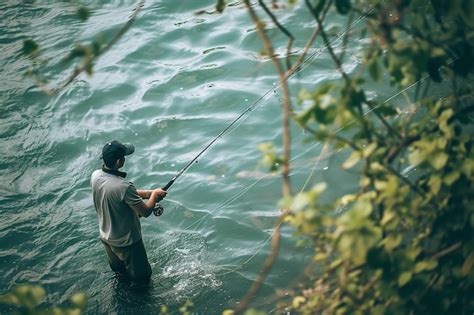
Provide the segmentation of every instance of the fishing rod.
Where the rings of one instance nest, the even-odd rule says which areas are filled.
[[[180,176],[182,176],[185,171],[190,168],[193,163],[196,162],[199,157],[213,145],[217,140],[243,117],[249,112],[252,111],[253,107],[262,99],[269,94],[270,90],[262,96],[244,111],[237,117],[225,128],[214,138],[186,165],[161,189],[167,191]],[[161,216],[164,212],[164,208],[158,202],[152,212],[157,216]]]
[[[246,109],[237,117],[225,128],[205,147],[166,184],[162,189],[167,191],[180,176],[206,151],[227,131],[244,116],[249,112],[253,110],[260,101],[273,91],[280,86],[283,82],[278,83],[280,84],[275,84],[274,88],[270,89],[256,100],[255,102]],[[294,68],[283,80],[286,81],[290,78],[296,73],[301,71],[303,69],[302,66],[308,62],[316,56],[319,51],[320,54],[323,50],[323,48],[318,49],[312,54],[301,62],[299,66]],[[153,212],[155,215],[160,216],[164,212],[164,208],[159,204],[157,203]],[[353,25],[359,21],[363,18],[359,17],[358,21],[354,22]],[[347,32],[349,28],[347,28],[346,31]],[[374,9],[372,8],[369,12]],[[339,35],[342,36],[342,33]]]
[[[184,167],[162,188],[163,190],[167,191],[180,176],[206,151],[227,131],[239,120],[249,112],[253,110],[252,109],[267,93],[266,94],[249,107],[244,111],[236,118],[225,128],[203,149]]]

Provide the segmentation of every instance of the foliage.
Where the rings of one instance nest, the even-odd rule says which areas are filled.
[[[317,202],[321,189],[304,192],[285,202],[292,211],[286,220],[314,241],[315,260],[320,271],[312,285],[293,298],[290,308],[306,314],[471,314],[474,307],[472,296],[474,289],[474,206],[474,141],[472,135],[473,90],[469,83],[473,76],[474,38],[472,1],[417,1],[364,2],[335,1],[335,9],[340,14],[368,12],[369,4],[375,4],[370,14],[364,31],[371,35],[371,44],[364,49],[366,69],[362,72],[375,81],[381,81],[381,72],[387,71],[392,85],[401,89],[427,82],[442,82],[442,99],[425,93],[410,100],[410,106],[422,115],[401,115],[401,109],[369,98],[364,76],[347,77],[342,73],[343,80],[318,84],[313,92],[304,91],[300,93],[301,104],[310,104],[296,116],[296,122],[314,135],[314,141],[325,140],[334,147],[345,148],[353,153],[340,167],[358,169],[360,173],[359,191],[342,197],[329,206]],[[333,215],[337,207],[346,209],[340,216]],[[408,177],[403,171],[409,169],[415,169]],[[332,55],[336,65],[342,61]],[[334,131],[344,129],[342,136]]]
[[[94,64],[99,56],[103,54],[119,41],[124,34],[128,31],[134,22],[144,4],[144,0],[138,0],[133,11],[128,20],[114,36],[107,42],[100,36],[92,40],[89,44],[79,43],[75,43],[68,54],[60,61],[59,66],[69,68],[71,63],[76,63],[72,72],[63,83],[54,88],[49,87],[49,82],[52,78],[47,78],[44,74],[45,70],[49,63],[46,59],[42,59],[40,45],[33,39],[29,38],[24,40],[23,47],[23,54],[30,59],[31,65],[25,74],[34,78],[39,88],[46,94],[51,96],[59,92],[73,82],[77,76],[84,72],[90,76],[94,73]],[[84,22],[88,20],[92,12],[86,6],[79,6],[76,13],[77,20]]]
[[[44,300],[46,296],[46,292],[42,287],[33,285],[23,284],[13,288],[6,294],[0,296],[0,304],[9,305],[13,306],[15,310],[14,310],[13,314],[49,315],[77,315],[84,311],[87,305],[87,302],[85,294],[79,293],[74,294],[70,299],[71,307],[61,307],[57,306],[51,307],[39,306]]]
[[[285,220],[314,241],[314,259],[317,267],[316,280],[292,299],[290,306],[283,302],[282,307],[307,314],[471,314],[474,306],[471,296],[474,291],[474,209],[473,205],[474,145],[471,114],[474,110],[474,93],[471,85],[474,69],[474,5],[472,1],[348,1],[304,0],[316,21],[325,44],[337,70],[341,73],[341,80],[321,83],[311,91],[301,91],[299,99],[303,109],[292,115],[299,126],[312,134],[314,141],[323,141],[334,148],[344,148],[352,153],[340,167],[347,169],[356,168],[360,173],[359,192],[342,196],[332,204],[322,205],[317,201],[326,187],[320,183],[310,190],[283,200],[283,207],[291,210]],[[371,44],[360,47],[365,57],[365,68],[352,77],[343,71],[344,53],[336,56],[322,22],[325,12],[329,10],[350,17],[356,14],[366,17],[367,24],[360,31],[362,36],[370,34]],[[382,72],[388,73],[391,85],[403,90],[416,85],[413,100],[405,93],[409,103],[406,109],[368,98],[367,79],[384,84]],[[273,144],[263,144],[259,148],[264,154],[263,163],[274,167],[277,158]],[[437,97],[430,96],[429,83],[440,83]],[[339,216],[333,212],[338,208],[346,210]],[[252,12],[255,24],[261,23]],[[266,11],[276,24],[275,16]],[[408,176],[404,170],[413,170]],[[419,93],[424,83],[424,92]]]
[[[309,190],[283,200],[284,207],[291,210],[285,220],[314,241],[315,280],[297,294],[286,307],[301,313],[350,314],[471,314],[474,309],[474,301],[471,296],[474,291],[474,206],[474,141],[471,115],[474,109],[474,94],[471,84],[474,68],[474,2],[465,0],[398,0],[394,1],[304,0],[320,27],[320,34],[341,76],[340,80],[319,84],[311,91],[301,91],[299,96],[302,109],[292,113],[295,123],[313,135],[312,140],[325,142],[335,148],[344,148],[351,153],[341,168],[358,170],[360,174],[359,190],[341,197],[332,204],[320,204],[319,199],[326,186],[320,183]],[[351,75],[344,72],[344,53],[337,55],[328,39],[324,17],[327,12],[340,15],[350,21],[354,15],[364,16],[365,26],[358,29],[361,37],[370,36],[370,45],[360,45],[365,59],[363,70]],[[415,92],[404,109],[372,98],[366,82],[391,85],[402,90],[414,86]],[[90,45],[78,44],[72,49],[67,61],[81,59],[83,63],[76,71],[92,72],[93,60],[107,49],[99,41]],[[283,161],[272,144],[263,144],[264,163],[274,171]],[[23,52],[32,58],[38,57],[40,46],[29,38],[24,43]],[[43,291],[36,289],[27,294],[34,301],[28,305],[35,307],[44,296]],[[22,301],[22,290],[1,297],[4,302]],[[225,9],[227,1],[218,0],[215,7],[219,13]],[[130,27],[126,24],[123,29],[106,47],[110,47]],[[77,16],[84,21],[89,15],[88,9],[80,9]],[[260,20],[255,24],[258,31],[264,30],[268,24]],[[285,7],[272,0],[272,8]],[[345,209],[341,215],[334,214],[337,208]],[[384,82],[384,73],[388,74],[390,83]],[[184,313],[192,305],[188,304],[180,310]],[[297,1],[289,0],[290,8]],[[272,57],[271,50],[264,49]]]

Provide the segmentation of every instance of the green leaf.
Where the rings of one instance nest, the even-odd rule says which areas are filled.
[[[296,309],[297,309],[303,304],[306,302],[306,298],[302,296],[298,296],[294,298],[292,302],[292,307]]]
[[[423,271],[428,270],[429,271],[434,269],[438,266],[438,262],[434,260],[427,260],[419,262],[415,265],[415,273],[419,273]]]
[[[353,152],[352,152],[348,159],[342,164],[342,168],[345,169],[349,169],[353,167],[360,161],[361,157],[361,156],[360,152],[356,151],[355,151]]]
[[[434,176],[431,176],[428,182],[428,184],[430,188],[430,190],[433,195],[437,195],[441,187],[442,182],[440,177],[436,175],[432,175]]]
[[[461,269],[461,273],[463,276],[467,276],[472,273],[474,262],[474,253],[471,252],[469,256],[465,260]]]
[[[428,159],[431,165],[437,170],[439,170],[443,168],[446,164],[448,160],[448,155],[444,152],[435,152],[434,154],[430,155]]]
[[[90,16],[90,10],[86,7],[82,6],[77,10],[77,14],[78,18],[82,21],[86,21]]]
[[[404,272],[399,276],[398,280],[398,284],[401,288],[402,287],[408,283],[412,278],[412,273],[407,271],[408,272]]]
[[[317,0],[317,3],[315,7],[315,10],[314,10],[316,14],[320,14],[321,11],[324,7],[326,3],[326,0]]]
[[[87,305],[87,299],[85,294],[83,293],[76,293],[70,298],[71,302],[79,308],[84,310]]]
[[[450,186],[456,181],[460,178],[460,172],[458,171],[453,171],[444,176],[443,181],[447,186]]]
[[[392,106],[382,105],[379,106],[373,105],[374,109],[375,107],[374,111],[381,115],[388,116],[392,116],[396,114],[397,114],[397,112]]]
[[[23,42],[23,53],[27,55],[31,55],[37,52],[39,47],[39,45],[34,41],[30,39],[28,39]]]
[[[402,235],[400,234],[391,234],[385,238],[382,242],[386,251],[391,251],[400,245],[400,244],[402,240]]]
[[[427,71],[431,79],[436,82],[442,82],[443,79],[440,72],[440,68],[443,60],[440,58],[431,58],[428,60],[427,67]]]
[[[372,58],[368,65],[368,70],[371,77],[374,81],[379,81],[381,77],[381,71],[377,58]]]
[[[217,0],[216,6],[216,10],[220,13],[222,13],[224,10],[227,4],[227,1],[225,0]]]
[[[347,14],[350,10],[351,8],[351,4],[350,0],[336,0],[336,3],[335,3],[337,11],[341,14],[343,15]]]

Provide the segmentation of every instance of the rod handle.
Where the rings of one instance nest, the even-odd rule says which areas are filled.
[[[166,191],[169,189],[174,182],[174,178],[173,180],[170,180],[162,189]]]

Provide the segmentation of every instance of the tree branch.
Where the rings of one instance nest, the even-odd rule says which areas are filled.
[[[289,95],[289,91],[284,72],[281,64],[274,54],[274,50],[271,43],[264,30],[262,22],[256,14],[253,8],[248,0],[243,0],[256,27],[258,34],[266,50],[274,64],[278,73],[283,96],[283,154],[282,169],[283,187],[282,191],[285,198],[291,195],[291,187],[289,175],[290,149],[290,135],[289,122],[291,110],[291,105]],[[275,260],[278,255],[280,243],[280,227],[288,211],[284,208],[273,233],[271,251],[264,264],[257,278],[252,285],[235,310],[236,314],[239,314],[248,307],[250,302],[260,289]]]
[[[283,33],[288,37],[287,51],[286,56],[286,63],[287,69],[291,69],[290,54],[293,42],[294,42],[294,36],[282,25],[281,24],[276,17],[269,9],[262,0],[258,0],[259,4],[270,17],[274,23],[278,28]]]
[[[140,0],[135,7],[132,14],[129,19],[122,27],[107,45],[96,54],[92,58],[91,63],[111,48],[115,44],[119,41],[119,40],[131,27],[139,13],[144,5],[145,0]],[[57,94],[65,88],[75,80],[80,74],[86,70],[86,65],[82,63],[82,65],[75,67],[73,71],[63,84],[56,88],[49,88],[46,83],[42,82],[37,76],[36,78],[36,82],[39,88],[45,93],[50,96]]]

